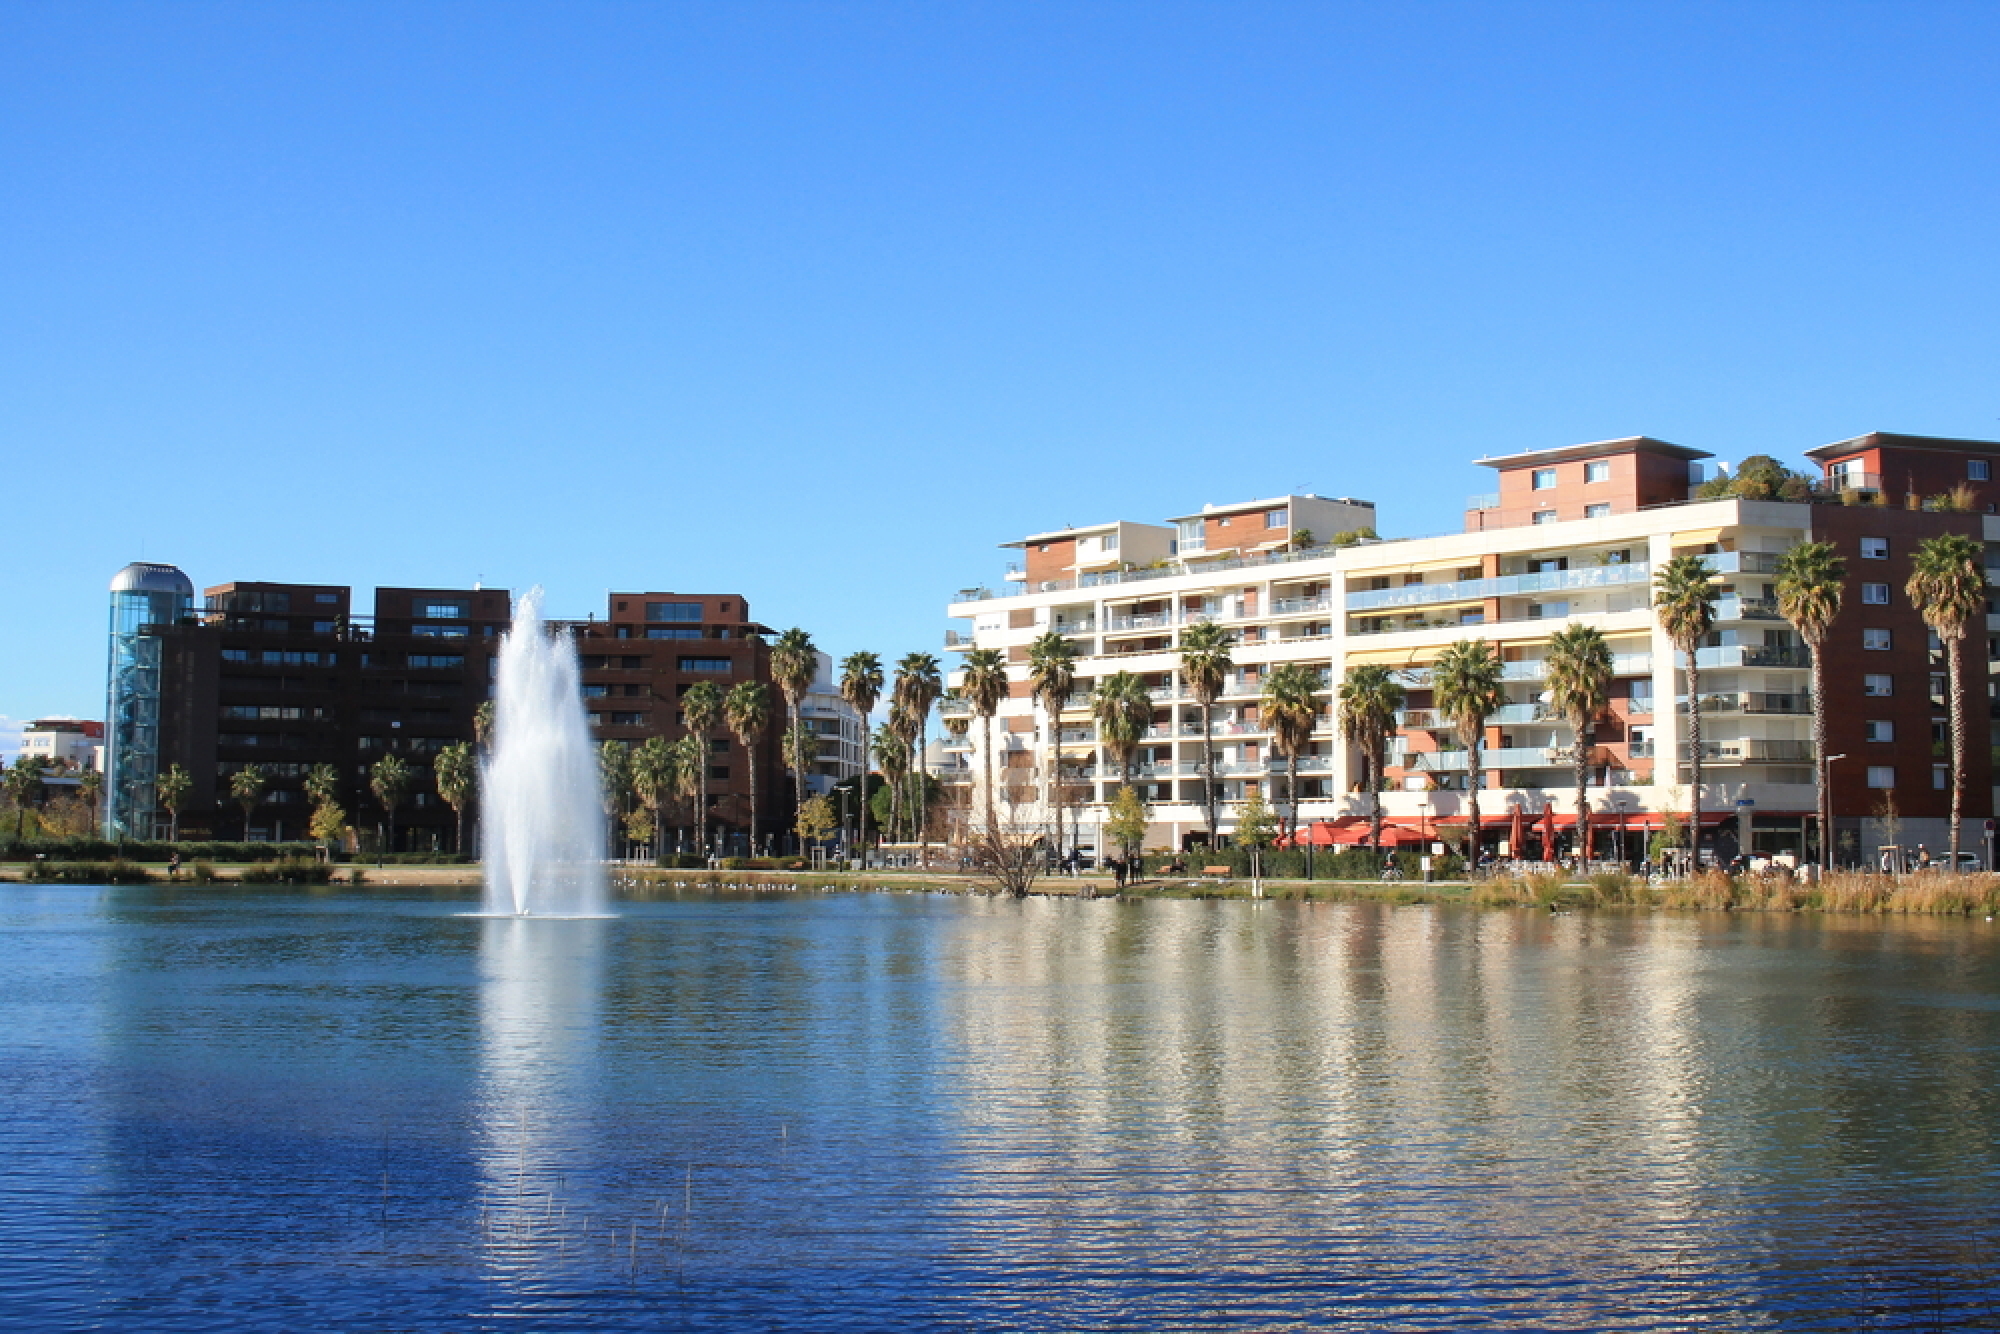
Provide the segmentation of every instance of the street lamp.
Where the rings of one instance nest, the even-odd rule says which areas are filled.
[[[1819,806],[1822,826],[1820,833],[1821,854],[1820,861],[1822,874],[1832,869],[1834,853],[1834,840],[1831,825],[1832,811],[1830,787],[1831,767],[1834,762],[1848,758],[1845,753],[1824,756],[1820,766],[1822,778]]]

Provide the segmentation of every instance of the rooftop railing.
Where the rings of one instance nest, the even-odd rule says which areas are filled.
[[[1640,562],[1589,567],[1580,569],[1526,573],[1471,580],[1406,585],[1395,588],[1350,592],[1346,597],[1346,610],[1353,612],[1569,590],[1623,586],[1647,583],[1651,576],[1651,566]]]

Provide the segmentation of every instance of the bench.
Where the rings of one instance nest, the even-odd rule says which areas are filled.
[[[1233,867],[1226,865],[1214,865],[1201,868],[1201,875],[1205,878],[1216,878],[1227,879],[1233,877]]]

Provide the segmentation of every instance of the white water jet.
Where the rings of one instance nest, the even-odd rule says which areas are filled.
[[[484,912],[504,916],[594,916],[605,914],[604,821],[600,806],[598,768],[582,701],[579,665],[574,644],[567,634],[550,635],[543,624],[541,588],[536,587],[520,598],[510,631],[503,637],[497,660],[497,704],[491,753],[483,765]]]

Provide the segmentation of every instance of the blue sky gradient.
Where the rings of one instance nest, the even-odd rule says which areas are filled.
[[[601,612],[607,588],[743,592],[761,620],[807,626],[830,651],[938,649],[951,590],[998,578],[1001,540],[1068,523],[1166,514],[1296,489],[1376,499],[1387,536],[1456,530],[1481,455],[1642,432],[1735,456],[1796,451],[1871,429],[2000,437],[1995,351],[1999,9],[1989,5],[500,5],[0,4],[0,451],[9,487],[0,715],[102,714],[105,581],[134,557],[174,561],[195,578],[546,587],[559,613]]]

